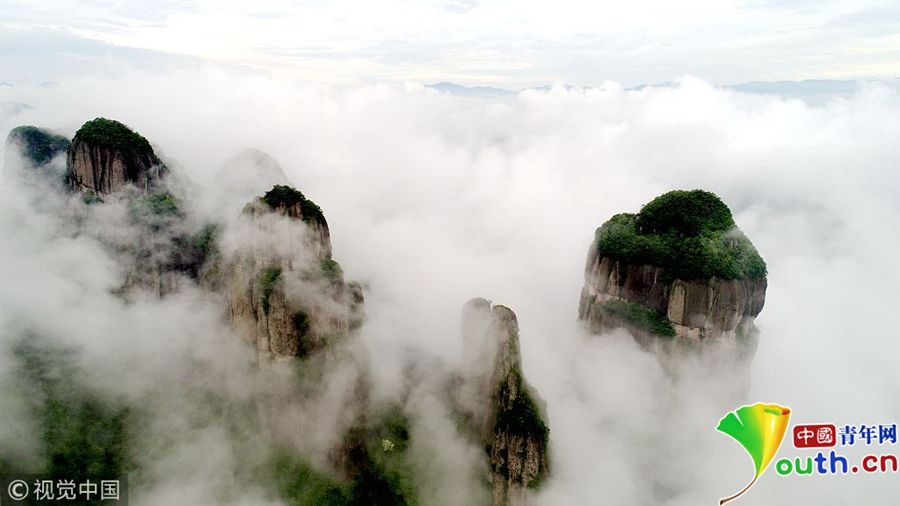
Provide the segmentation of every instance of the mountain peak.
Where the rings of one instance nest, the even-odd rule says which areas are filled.
[[[766,288],[766,265],[750,241],[735,225],[730,209],[715,194],[701,190],[669,192],[652,200],[636,214],[618,213],[597,229],[588,256],[578,316],[591,332],[598,333],[618,327],[628,328],[641,343],[655,345],[658,339],[693,342],[722,337],[736,339],[753,348],[756,332],[753,322],[763,307]]]
[[[121,122],[100,117],[85,123],[76,133],[68,152],[67,177],[71,189],[107,194],[119,191],[129,186],[135,187],[144,192],[156,191],[167,170],[154,152],[148,140]]]

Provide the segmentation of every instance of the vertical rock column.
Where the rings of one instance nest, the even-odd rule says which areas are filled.
[[[494,505],[522,505],[528,502],[529,490],[539,486],[549,472],[549,428],[542,413],[543,403],[524,377],[519,346],[518,324],[515,312],[504,306],[493,306],[484,299],[473,299],[464,306],[463,330],[467,346],[480,344],[488,350],[489,374],[472,376],[482,390],[483,408],[475,413],[474,420],[481,423],[481,438],[489,459],[491,491]]]

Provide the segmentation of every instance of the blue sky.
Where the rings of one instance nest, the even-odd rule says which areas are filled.
[[[685,0],[677,2],[652,0],[576,2],[570,0],[509,2],[472,0],[295,2],[276,0],[205,0],[138,2],[103,0],[0,0],[0,82],[50,81],[70,73],[108,71],[128,65],[152,69],[169,65],[193,65],[200,61],[243,68],[281,78],[349,84],[376,81],[456,82],[467,85],[488,85],[515,89],[560,81],[590,87],[611,79],[627,86],[668,81],[684,75],[695,75],[716,84],[734,84],[753,80],[878,79],[900,77],[900,3],[871,0]]]

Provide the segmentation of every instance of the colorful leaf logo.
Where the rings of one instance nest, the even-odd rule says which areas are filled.
[[[752,459],[755,467],[755,474],[751,482],[742,490],[736,494],[720,500],[718,504],[723,505],[730,501],[736,499],[752,487],[775,456],[781,444],[788,425],[791,412],[789,408],[775,404],[755,403],[757,404],[744,406],[737,410],[729,413],[720,420],[717,430],[730,436],[743,446]]]

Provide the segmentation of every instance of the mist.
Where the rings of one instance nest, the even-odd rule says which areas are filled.
[[[553,473],[536,498],[540,504],[709,505],[743,486],[752,471],[743,450],[714,429],[721,415],[737,406],[728,395],[729,375],[698,360],[685,362],[674,379],[622,330],[604,336],[586,336],[575,323],[586,254],[596,228],[615,213],[632,211],[669,189],[703,188],[719,195],[768,264],[768,289],[747,402],[776,402],[792,407],[795,422],[895,423],[900,417],[896,295],[900,266],[891,253],[900,251],[900,144],[900,92],[876,83],[819,104],[721,89],[687,76],[672,86],[627,90],[613,82],[585,90],[558,86],[495,99],[452,96],[415,83],[342,88],[203,69],[191,71],[75,79],[47,87],[0,87],[0,102],[26,103],[31,107],[0,117],[0,131],[31,123],[70,137],[84,121],[100,116],[118,119],[150,139],[159,155],[191,181],[197,219],[213,219],[234,227],[247,195],[224,191],[216,173],[245,148],[259,149],[276,159],[288,181],[321,206],[329,223],[335,255],[347,276],[365,286],[366,320],[358,337],[323,374],[321,391],[285,408],[276,418],[286,442],[315,462],[345,427],[355,378],[370,377],[376,402],[402,399],[413,415],[413,454],[422,467],[422,502],[428,504],[471,504],[479,499],[476,481],[480,452],[457,437],[444,418],[435,383],[466,361],[459,326],[462,303],[477,295],[512,308],[519,318],[524,374],[547,403]],[[268,387],[221,313],[221,300],[189,285],[170,297],[124,301],[112,294],[121,273],[112,257],[91,234],[74,234],[67,201],[46,198],[47,189],[4,178],[0,191],[0,375],[5,383],[16,375],[10,351],[23,332],[36,332],[55,345],[79,348],[78,379],[106,398],[122,399],[147,411],[144,486],[133,493],[135,504],[278,504],[264,486],[230,485],[246,459],[275,451],[230,416],[210,416],[193,394],[210,390],[240,405]],[[827,504],[876,503],[894,496],[890,477],[873,475],[825,479],[781,478],[769,472],[743,500],[747,504]],[[23,458],[40,450],[21,397],[0,392],[0,446]],[[420,384],[410,386],[409,368],[426,371]]]

